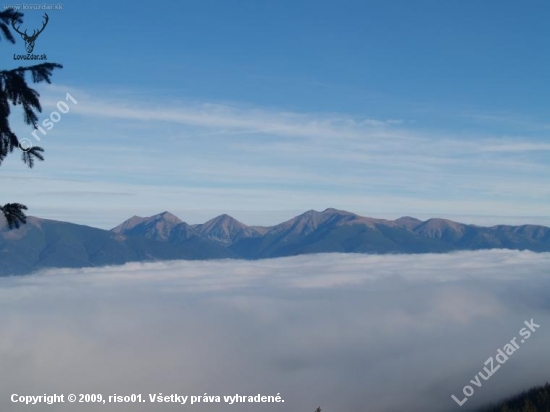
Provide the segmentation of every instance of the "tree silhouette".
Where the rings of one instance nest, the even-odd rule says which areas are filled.
[[[0,166],[8,155],[16,149],[21,150],[23,162],[31,169],[34,165],[36,160],[45,160],[42,154],[44,150],[40,147],[22,148],[19,139],[11,129],[8,118],[11,112],[11,106],[21,106],[24,113],[24,122],[36,129],[38,125],[38,115],[42,110],[39,99],[40,95],[37,91],[29,87],[26,81],[26,75],[30,73],[33,83],[45,82],[51,83],[50,78],[54,69],[64,67],[56,63],[43,63],[36,65],[6,70],[0,70]],[[28,208],[24,205],[19,203],[8,203],[0,207],[0,211],[6,219],[9,228],[19,228],[20,224],[26,224],[26,216],[24,212]],[[23,14],[9,9],[0,12],[0,40],[4,39],[15,45],[15,39],[10,30],[11,21],[21,24]]]
[[[550,383],[546,383],[544,386],[532,388],[518,395],[498,403],[498,404],[485,407],[478,410],[480,412],[541,412],[550,410]]]

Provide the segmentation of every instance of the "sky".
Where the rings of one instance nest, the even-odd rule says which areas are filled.
[[[548,380],[550,324],[548,300],[550,253],[502,250],[442,254],[398,255],[323,254],[254,261],[182,261],[127,264],[123,266],[79,269],[57,269],[30,276],[0,278],[0,307],[2,311],[0,350],[0,367],[11,372],[0,376],[0,409],[27,412],[30,406],[10,402],[11,395],[90,393],[109,395],[149,394],[212,395],[280,395],[286,402],[277,404],[236,404],[230,408],[241,411],[312,411],[320,404],[323,411],[468,411],[473,407],[518,393]],[[228,410],[227,404],[162,405],[119,403],[115,404],[79,404],[78,411],[172,411],[188,410],[215,412]],[[32,410],[54,412],[75,410],[71,403],[32,406]],[[519,348],[499,364],[496,355],[514,338]],[[494,374],[484,381],[478,375],[492,356]],[[462,401],[466,384],[475,391],[461,408],[450,395]],[[519,333],[531,322],[539,326],[526,340]],[[471,384],[477,375],[481,386]]]
[[[46,53],[48,60],[65,66],[54,74],[52,86],[38,86],[43,104],[42,123],[63,100],[70,110],[37,142],[17,109],[9,119],[19,137],[45,149],[46,161],[29,171],[15,154],[2,164],[0,180],[3,186],[0,203],[19,202],[28,205],[30,215],[109,228],[134,215],[147,216],[168,210],[189,223],[199,223],[225,212],[248,224],[274,224],[310,209],[321,210],[332,207],[374,217],[395,218],[408,214],[422,218],[445,217],[472,223],[550,223],[550,153],[549,88],[550,4],[542,0],[521,3],[513,1],[285,1],[167,1],[158,3],[90,1],[62,3],[62,10],[48,10],[49,24],[36,40],[34,54]],[[27,62],[13,58],[25,50],[19,36],[15,45],[0,41],[1,68],[13,68]],[[43,11],[26,9],[22,29],[41,28]]]

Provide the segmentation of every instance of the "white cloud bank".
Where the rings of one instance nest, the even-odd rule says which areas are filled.
[[[547,349],[550,336],[550,273],[550,254],[499,250],[433,255],[387,255],[383,256],[327,254],[256,261],[179,261],[90,269],[49,271],[35,276],[0,279],[0,308],[2,312],[0,351],[0,377],[0,410],[20,411],[32,408],[9,403],[11,393],[35,395],[46,393],[80,393],[123,394],[176,393],[192,395],[273,394],[282,393],[285,404],[239,405],[231,408],[241,411],[312,411],[320,404],[324,411],[447,411],[460,410],[547,381],[550,361]],[[517,335],[525,320],[533,318],[542,327],[460,408],[452,400],[480,369],[484,361]],[[147,411],[182,410],[183,406],[142,404],[33,406],[33,411]],[[184,408],[199,411],[227,411],[227,404],[207,404]]]

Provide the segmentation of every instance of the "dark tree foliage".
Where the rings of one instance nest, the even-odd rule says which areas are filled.
[[[543,412],[550,411],[550,383],[546,383],[543,387],[535,387],[514,397],[511,398],[492,406],[481,409],[479,412]]]
[[[50,78],[54,69],[63,67],[56,63],[43,63],[35,65],[7,70],[0,70],[0,166],[8,155],[16,149],[21,150],[23,162],[32,169],[36,160],[45,160],[42,154],[44,150],[40,147],[34,147],[24,150],[20,149],[20,141],[11,128],[8,120],[11,110],[11,106],[21,106],[24,114],[24,122],[34,128],[38,126],[38,115],[42,110],[39,99],[40,95],[37,91],[29,87],[25,76],[30,75],[33,83],[46,82],[51,83]],[[17,228],[22,224],[26,224],[26,216],[24,212],[28,207],[19,203],[8,203],[0,207],[0,211],[6,219],[10,229]],[[17,23],[22,24],[23,14],[10,10],[0,11],[0,40],[5,39],[14,45],[15,39],[10,31],[12,19]]]

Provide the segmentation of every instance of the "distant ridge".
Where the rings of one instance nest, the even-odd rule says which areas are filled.
[[[171,213],[165,212],[149,217],[134,216],[109,231],[70,223],[30,217],[27,224],[16,230],[9,231],[0,220],[0,276],[30,273],[43,268],[60,267],[75,268],[119,264],[134,261],[154,261],[172,259],[223,259],[227,258],[256,259],[314,253],[441,253],[459,250],[502,249],[528,250],[536,252],[550,252],[550,228],[536,225],[480,227],[437,218],[424,221],[408,216],[393,220],[371,218],[338,209],[329,208],[321,212],[310,210],[285,222],[269,227],[248,226],[226,214],[221,215],[202,224],[190,225]]]

